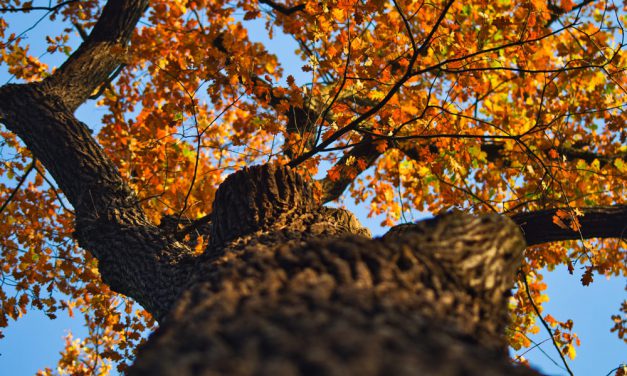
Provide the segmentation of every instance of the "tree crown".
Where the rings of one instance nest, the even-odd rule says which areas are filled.
[[[422,1],[396,0],[178,1],[59,1],[54,4],[0,0],[1,67],[16,81],[29,84],[30,96],[51,103],[52,112],[69,112],[67,137],[53,127],[33,129],[16,127],[19,117],[0,107],[2,146],[1,267],[4,284],[12,284],[13,295],[2,286],[0,327],[31,309],[44,310],[51,318],[59,308],[84,314],[91,335],[78,343],[69,338],[58,367],[68,373],[86,371],[92,366],[104,374],[111,363],[129,360],[142,332],[155,324],[152,318],[100,280],[97,264],[105,250],[85,249],[96,213],[107,213],[107,218],[131,216],[178,239],[185,258],[202,253],[210,241],[199,229],[210,222],[216,189],[228,173],[266,161],[294,168],[313,187],[318,202],[331,202],[346,194],[369,208],[369,215],[383,215],[385,227],[404,222],[411,211],[438,213],[454,208],[475,212],[494,212],[513,217],[523,228],[529,247],[511,307],[510,345],[516,349],[531,345],[525,333],[537,331],[535,319],[545,289],[540,270],[561,265],[585,268],[582,283],[591,283],[594,273],[609,276],[627,275],[627,256],[621,239],[625,221],[626,173],[624,6],[605,1]],[[290,75],[275,54],[272,38],[276,33],[293,39],[299,48],[293,53],[303,63]],[[573,356],[577,337],[571,332],[572,321],[544,316],[562,352]],[[70,115],[87,100],[96,101],[103,116],[93,141],[85,126]],[[47,36],[22,30],[16,14],[40,17],[57,28]],[[252,23],[265,25],[266,43],[259,43],[246,27]],[[57,145],[62,161],[32,134],[49,131],[49,143]],[[4,85],[2,98],[17,98],[21,86]],[[624,341],[627,323],[617,314],[614,329]],[[83,173],[86,155],[95,156],[94,169]],[[91,186],[107,186],[97,198],[87,194]],[[45,51],[34,51],[32,39],[44,39]],[[45,64],[51,58],[62,57],[59,68]],[[45,118],[46,113],[33,111],[33,117]],[[589,242],[594,237],[619,239]]]

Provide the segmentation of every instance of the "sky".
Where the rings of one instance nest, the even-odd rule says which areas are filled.
[[[577,272],[571,276],[563,267],[551,272],[545,272],[545,281],[548,286],[549,302],[545,303],[545,312],[559,319],[571,318],[575,323],[574,331],[581,337],[581,346],[577,348],[577,358],[568,362],[575,375],[606,375],[621,363],[627,363],[627,345],[618,339],[615,333],[610,333],[608,329],[612,326],[610,315],[617,314],[620,302],[625,298],[626,277],[609,280],[599,277],[589,286],[581,286]],[[28,314],[3,329],[6,338],[0,340],[0,374],[13,376],[32,375],[39,369],[55,366],[64,343],[63,339],[70,329],[75,338],[86,335],[87,331],[81,326],[82,318],[71,318],[61,312],[56,320],[51,320],[38,310],[31,310]],[[245,22],[251,39],[264,43],[276,54],[283,66],[285,75],[292,74],[301,83],[307,82],[307,77],[299,68],[304,64],[294,56],[295,42],[275,29],[274,38],[270,44],[262,22]],[[544,341],[550,337],[542,330],[533,340],[541,345],[525,354],[533,367],[549,375],[567,375],[566,371],[560,368],[559,357],[549,341]],[[355,213],[363,225],[369,228],[374,235],[382,235],[387,230],[379,226],[382,218],[368,218],[366,206],[355,206],[349,198],[339,203]],[[28,32],[35,56],[37,51],[44,51],[43,37],[53,28],[59,26],[44,20]],[[77,111],[77,117],[93,129],[97,129],[101,112],[92,102],[88,102]],[[15,21],[17,32],[25,30],[38,20],[40,13],[23,16],[10,15]],[[10,76],[0,66],[0,84],[6,83]],[[419,213],[413,213],[415,220],[426,215]],[[58,65],[58,61],[50,60],[51,66]]]

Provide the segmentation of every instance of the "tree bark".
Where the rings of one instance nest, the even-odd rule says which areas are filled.
[[[159,321],[166,314],[189,273],[191,250],[172,236],[148,221],[139,204],[135,194],[128,186],[116,168],[94,139],[86,125],[77,120],[73,115],[74,111],[120,64],[120,52],[124,50],[135,26],[148,2],[144,0],[111,0],[106,5],[99,20],[86,40],[55,73],[42,82],[18,85],[5,85],[0,88],[0,120],[11,131],[18,135],[32,153],[51,174],[75,210],[76,225],[75,234],[80,246],[92,253],[98,260],[102,279],[115,291],[135,299]]]
[[[389,234],[379,239],[369,239],[366,232],[349,212],[317,206],[311,192],[296,173],[285,167],[266,165],[243,170],[232,175],[220,186],[214,202],[211,245],[197,261],[188,287],[157,331],[139,353],[130,375],[193,375],[208,374],[251,375],[384,375],[534,375],[533,371],[512,365],[508,359],[504,334],[507,323],[507,298],[523,255],[524,240],[518,227],[506,217],[495,215],[477,217],[460,213],[451,213]]]
[[[127,45],[138,21],[148,6],[148,0],[108,0],[97,22],[89,36],[52,76],[42,82],[48,91],[58,97],[73,112],[102,84],[109,82],[108,78],[120,64],[124,63]]]
[[[627,236],[627,205],[616,205],[613,206],[581,208],[583,216],[577,218],[580,225],[579,231],[562,228],[554,223],[553,219],[558,209],[551,209],[517,214],[511,217],[521,228],[524,234],[528,246],[551,242],[569,240],[579,240],[591,238],[612,238],[625,239]],[[568,209],[562,209],[568,212]]]

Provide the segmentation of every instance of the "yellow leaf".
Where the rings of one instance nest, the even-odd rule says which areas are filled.
[[[342,9],[334,8],[332,11],[333,18],[337,21],[340,22],[344,22],[345,20],[345,14],[343,10]]]
[[[382,92],[377,90],[373,90],[368,93],[368,98],[369,98],[373,100],[380,100],[384,98],[385,96],[386,95]]]

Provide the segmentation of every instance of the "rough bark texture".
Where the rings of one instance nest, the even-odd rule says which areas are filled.
[[[99,269],[103,280],[115,291],[134,298],[158,320],[164,316],[179,293],[189,274],[187,267],[191,252],[189,248],[147,220],[134,194],[113,164],[93,138],[88,128],[73,116],[74,110],[116,69],[120,62],[118,51],[123,51],[138,20],[148,4],[146,0],[111,0],[106,5],[90,36],[53,75],[39,83],[1,86],[0,91],[0,121],[10,130],[19,136],[33,154],[51,174],[76,211],[76,236],[81,246],[91,252],[99,261]]]
[[[52,76],[42,82],[48,90],[62,100],[72,112],[90,96],[97,87],[108,81],[108,78],[118,66],[124,62],[127,44],[135,28],[136,24],[148,6],[148,0],[109,0],[106,4],[98,21],[86,40],[81,45]]]
[[[235,209],[215,218],[214,228],[228,228],[226,241],[212,239],[212,244],[196,265],[190,285],[157,332],[139,354],[130,375],[299,375],[381,375],[385,374],[406,375],[529,375],[535,372],[513,366],[508,361],[504,331],[507,320],[506,301],[523,253],[524,241],[518,227],[507,218],[494,215],[478,217],[457,213],[393,230],[383,238],[371,240],[352,215],[346,211],[315,206],[310,192],[297,175],[287,168],[266,165],[240,171],[227,179],[217,192],[214,213],[223,205]],[[238,217],[244,219],[241,224],[234,221]]]

